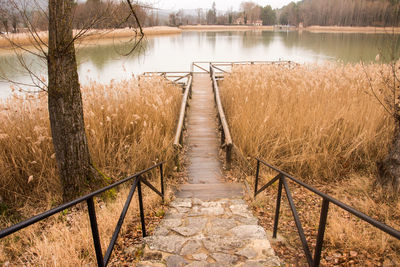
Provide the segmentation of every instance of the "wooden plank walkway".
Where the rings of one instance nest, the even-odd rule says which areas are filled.
[[[241,184],[227,183],[223,182],[222,177],[222,165],[218,155],[220,140],[218,133],[217,111],[214,99],[211,79],[208,74],[194,74],[193,78],[192,97],[187,118],[187,126],[188,136],[187,141],[188,151],[187,155],[188,161],[188,184],[182,185],[181,190],[176,195],[180,198],[192,197],[204,200],[208,200],[233,197],[238,197],[243,195],[243,188]]]

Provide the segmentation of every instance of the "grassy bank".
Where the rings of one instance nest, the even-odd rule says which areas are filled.
[[[83,93],[86,127],[90,149],[95,166],[114,181],[153,165],[157,161],[170,160],[174,153],[171,145],[180,102],[181,90],[160,78],[143,79],[139,81],[133,78],[125,81],[103,85],[94,82],[83,88]],[[0,181],[2,228],[6,226],[60,204],[62,192],[60,182],[57,175],[48,119],[46,96],[26,100],[21,100],[16,97],[0,104]],[[70,264],[75,266],[93,262],[91,236],[84,207],[77,207],[46,221],[46,226],[38,224],[1,241],[0,248],[0,262],[10,261],[20,264],[28,263],[32,265],[58,265],[66,258],[71,259]],[[109,202],[98,202],[99,224],[104,235],[103,248],[105,248],[115,222],[116,215],[120,210],[126,190],[122,187],[121,192],[112,191],[107,197],[116,200]],[[172,164],[167,164],[166,174],[171,173]],[[148,199],[145,203],[152,204],[155,200]],[[67,249],[64,244],[71,244]],[[133,212],[132,218],[138,215]],[[74,235],[66,235],[67,231]],[[151,196],[155,194],[145,194]]]
[[[134,35],[133,29],[124,28],[126,29],[104,30],[90,30],[87,34],[83,39],[83,41],[97,40],[106,39],[130,38],[132,38]],[[172,34],[179,34],[183,31],[177,27],[159,26],[154,27],[149,27],[143,28],[143,31],[146,36],[154,36]]]
[[[226,77],[221,86],[223,103],[236,147],[238,163],[246,178],[252,183],[255,163],[252,157],[259,157],[335,196],[365,213],[400,230],[399,201],[388,200],[384,191],[374,185],[376,170],[376,162],[384,157],[391,140],[393,123],[377,100],[371,96],[368,79],[364,72],[369,73],[372,85],[376,88],[382,88],[384,81],[379,73],[388,71],[385,66],[377,65],[361,66],[363,65],[328,65],[322,66],[306,65],[290,69],[280,66],[245,66],[235,68],[232,73]],[[327,264],[382,264],[386,260],[400,263],[400,242],[331,206],[326,237],[326,247],[323,262]],[[302,189],[294,187],[294,198],[309,240],[315,240],[320,208],[320,199]],[[289,208],[284,200],[280,231],[288,239],[288,246],[278,243],[275,248],[286,261],[302,264],[302,250]],[[268,230],[272,230],[272,225],[276,188],[274,187],[253,201],[254,209],[258,212],[262,223]],[[263,169],[264,182],[273,174]]]
[[[85,36],[79,41],[85,43],[91,43],[100,40],[106,39],[131,38],[135,34],[132,29],[126,29],[104,30],[92,30],[88,31]],[[20,33],[16,34],[9,34],[4,36],[0,36],[0,48],[10,48],[10,41],[6,39],[8,39],[20,46],[30,46],[34,43],[34,39],[30,34],[26,33]],[[153,36],[171,34],[177,34],[181,33],[181,29],[174,27],[159,26],[155,27],[148,27],[143,29],[146,36]],[[38,32],[36,40],[37,39],[42,41],[46,44],[48,40],[48,36],[47,32]],[[79,33],[75,29],[74,34]]]

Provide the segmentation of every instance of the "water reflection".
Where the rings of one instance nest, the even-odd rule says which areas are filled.
[[[367,62],[374,61],[376,56],[381,51],[385,60],[390,59],[390,48],[392,41],[392,36],[384,34],[373,34],[351,33],[316,33],[304,32],[300,33],[296,32],[290,32],[288,33],[278,33],[282,36],[283,44],[288,48],[294,48],[301,47],[315,53],[328,56],[334,59],[346,62]],[[397,42],[397,48],[400,49],[400,38],[395,38],[395,42]]]
[[[155,37],[151,37],[142,45],[141,49],[127,57],[123,56],[132,46],[125,41],[103,42],[96,45],[85,46],[80,45],[77,50],[77,57],[79,64],[78,70],[81,83],[84,84],[91,80],[102,82],[108,82],[112,79],[118,80],[128,78],[133,74],[139,74],[146,71],[188,71],[192,61],[227,61],[256,60],[290,60],[298,62],[322,62],[329,60],[348,62],[370,61],[374,60],[377,53],[381,50],[388,54],[388,46],[391,42],[391,36],[382,34],[332,33],[288,32],[256,31],[225,31],[213,32],[209,31],[203,32],[188,31],[181,34]],[[18,71],[18,59],[13,55],[0,55],[0,69],[7,77],[26,82],[31,79],[28,74]],[[38,61],[32,56],[26,55],[27,60],[36,72],[46,74],[46,68],[42,61]],[[0,83],[0,97],[9,94],[9,84]],[[400,41],[397,37],[397,49],[400,50]]]
[[[83,45],[77,48],[77,55],[78,65],[88,62],[90,62],[96,67],[97,71],[102,71],[105,67],[110,61],[121,60],[125,57],[128,59],[133,60],[143,54],[147,50],[154,48],[154,43],[152,39],[150,40],[147,39],[140,43],[138,49],[130,53],[134,45],[130,40],[123,40],[107,41],[106,43],[100,44]]]

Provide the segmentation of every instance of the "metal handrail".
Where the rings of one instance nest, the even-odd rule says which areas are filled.
[[[373,226],[400,240],[400,231],[393,228],[383,223],[378,221],[340,201],[324,193],[301,181],[258,158],[256,158],[257,164],[254,192],[254,197],[255,197],[278,180],[279,180],[278,194],[277,197],[273,233],[273,238],[276,238],[279,220],[282,187],[284,187],[286,194],[295,222],[307,261],[309,266],[319,266],[322,251],[322,247],[326,225],[327,217],[330,203],[334,204],[344,210],[356,216],[362,220],[367,222]],[[323,198],[322,203],[320,218],[314,256],[313,259],[296,209],[293,200],[286,178],[298,184]],[[277,175],[261,188],[258,191],[258,186],[260,167],[260,163],[261,163],[279,173]]]
[[[186,114],[186,109],[188,105],[188,98],[191,97],[192,87],[192,75],[190,75],[189,80],[186,86],[182,99],[179,117],[175,136],[173,145],[175,149],[177,149],[181,147],[182,143],[182,132],[184,129],[184,122]]]
[[[138,194],[142,233],[143,237],[145,237],[146,233],[144,213],[141,184],[142,182],[146,185],[153,191],[162,197],[163,202],[164,200],[164,187],[163,166],[164,162],[159,163],[128,177],[103,188],[59,206],[47,211],[0,231],[0,239],[12,234],[31,225],[43,220],[53,215],[78,204],[85,201],[87,202],[88,211],[97,262],[97,266],[102,267],[107,266],[127,212],[136,189],[138,189]],[[132,180],[134,180],[133,185],[132,185],[123,209],[105,254],[103,258],[95,210],[94,197],[117,186]],[[145,179],[142,175],[158,167],[160,171],[161,188],[161,192],[159,191]]]
[[[221,136],[221,144],[226,150],[226,155],[227,169],[230,169],[232,157],[232,148],[233,144],[228,124],[226,119],[221,100],[220,95],[219,88],[216,80],[214,68],[213,67],[211,63],[210,65],[210,74],[212,81],[213,88],[215,101],[217,106],[219,121],[222,127]]]

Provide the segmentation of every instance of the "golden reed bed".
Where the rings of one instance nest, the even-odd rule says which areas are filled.
[[[301,65],[291,69],[280,66],[243,66],[234,68],[231,74],[227,74],[221,85],[221,95],[237,154],[236,158],[242,174],[251,184],[254,180],[255,162],[252,157],[259,157],[332,195],[365,213],[400,230],[400,200],[390,199],[386,191],[376,184],[376,163],[386,155],[393,134],[394,124],[392,119],[372,94],[370,87],[370,81],[379,96],[380,90],[385,91],[385,77],[390,74],[390,67],[382,64],[361,65],[363,64],[347,65],[327,64],[323,65]],[[400,264],[400,242],[337,208],[331,204],[328,220],[323,263],[330,266],[336,260],[344,264],[360,266],[386,264],[391,267]],[[321,199],[303,189],[291,185],[295,202],[308,238],[315,241],[320,209]],[[285,236],[293,249],[284,250],[280,255],[292,263],[303,260],[301,247],[286,200],[284,201],[279,232]],[[272,230],[276,193],[276,186],[257,197],[253,204],[261,219],[261,224]],[[263,167],[262,176],[272,178],[276,173],[267,172]],[[269,179],[265,179],[259,184],[263,184]]]
[[[114,181],[151,166],[157,161],[169,160],[175,155],[172,146],[181,97],[181,89],[158,77],[139,80],[135,78],[120,82],[115,82],[105,85],[94,82],[83,88],[85,121],[90,150],[95,166]],[[0,166],[1,224],[1,228],[60,204],[62,192],[60,182],[57,175],[48,117],[46,96],[42,94],[39,98],[33,97],[29,100],[22,100],[17,97],[12,98],[0,104]],[[7,262],[18,265],[51,266],[79,266],[95,263],[95,258],[87,213],[79,205],[77,210],[73,208],[45,220],[43,224],[35,224],[0,241],[0,264]],[[108,201],[101,201],[96,204],[99,225],[102,238],[102,247],[106,248],[125,200],[128,190],[122,186],[119,191],[110,191]],[[159,197],[144,188],[146,211],[156,210],[160,208]],[[136,200],[134,200],[125,225],[137,223]],[[166,174],[171,174],[172,164],[166,163]]]

